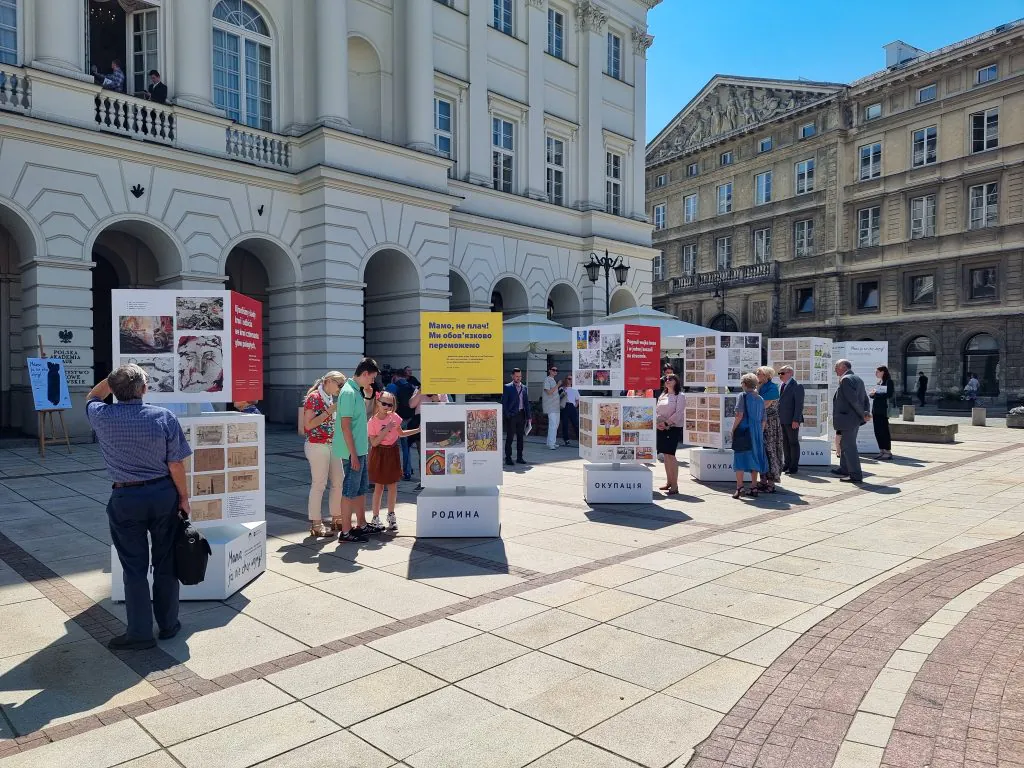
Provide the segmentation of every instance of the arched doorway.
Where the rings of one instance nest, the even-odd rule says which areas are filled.
[[[714,317],[708,325],[709,328],[724,333],[734,333],[739,332],[739,328],[734,318],[725,313],[720,313]]]
[[[522,283],[515,277],[508,276],[499,280],[492,291],[492,311],[502,311],[503,317],[508,318],[528,313],[530,308],[528,295]]]
[[[409,364],[418,372],[420,327],[420,279],[415,265],[407,256],[397,250],[385,249],[373,254],[364,268],[364,351],[367,356],[374,358],[381,367],[401,368]]]
[[[963,347],[962,385],[966,384],[972,372],[980,382],[979,396],[998,396],[999,392],[998,372],[999,362],[999,346],[997,340],[987,333],[980,333],[970,338]]]
[[[469,287],[466,281],[457,272],[449,271],[449,303],[450,311],[457,312],[465,312],[471,310],[471,295]]]
[[[20,381],[20,373],[25,369],[24,354],[15,352],[22,349],[21,294],[21,279],[20,264],[35,257],[35,248],[31,231],[23,219],[13,211],[0,204],[0,430],[16,429],[24,426],[18,399],[15,394],[15,381]]]
[[[923,335],[910,339],[905,348],[903,365],[904,393],[911,393],[916,392],[919,374],[923,372],[929,381],[929,385],[933,388],[938,387],[938,382],[935,377],[937,368],[937,359],[935,345],[931,338]]]
[[[580,324],[581,302],[577,293],[569,284],[559,283],[552,288],[548,297],[548,319],[570,328]]]
[[[352,125],[365,135],[377,139],[382,139],[382,70],[380,60],[375,49],[362,37],[354,36],[348,38],[348,69],[350,118]]]
[[[612,294],[610,300],[609,315],[627,309],[637,307],[637,302],[634,296],[630,290],[623,288],[618,288]]]

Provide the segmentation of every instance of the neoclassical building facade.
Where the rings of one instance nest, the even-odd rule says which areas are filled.
[[[265,0],[0,0],[0,381],[3,429],[34,429],[24,361],[41,343],[67,363],[73,392],[81,393],[111,368],[111,288],[229,288],[259,298],[265,305],[266,409],[273,420],[292,420],[301,391],[326,369],[350,370],[364,352],[395,366],[418,363],[419,312],[433,310],[543,312],[567,325],[606,314],[604,291],[588,281],[583,265],[592,251],[621,256],[630,267],[629,280],[611,296],[611,310],[650,302],[651,230],[645,213],[644,180],[646,14],[659,0]],[[164,105],[143,98],[151,69],[161,72],[170,97]],[[123,62],[124,93],[97,84],[111,75],[114,58]],[[86,429],[79,415],[72,419],[76,433]]]

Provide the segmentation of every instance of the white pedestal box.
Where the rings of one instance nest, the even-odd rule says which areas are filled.
[[[242,523],[229,523],[202,527],[201,531],[209,542],[212,552],[208,564],[205,580],[201,584],[180,587],[180,601],[225,600],[266,570],[267,565],[265,521]],[[111,580],[112,602],[124,602],[123,572],[115,549],[111,546]]]
[[[427,488],[420,492],[417,501],[417,537],[498,537],[500,533],[500,498],[498,486],[469,487],[463,490]]]
[[[648,466],[634,464],[621,464],[617,466],[613,464],[587,464],[583,467],[585,471],[585,500],[591,504],[650,504],[653,499],[653,472]]]
[[[733,451],[728,449],[692,448],[689,454],[689,463],[690,473],[693,478],[703,482],[735,482],[735,475],[733,467]]]
[[[834,447],[832,441],[809,439],[802,439],[800,441],[801,456],[800,454],[800,466],[831,466],[834,453]]]

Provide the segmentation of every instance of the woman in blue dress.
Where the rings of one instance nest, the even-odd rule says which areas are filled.
[[[736,413],[732,431],[733,465],[736,475],[736,489],[732,497],[738,499],[745,492],[755,498],[758,494],[757,485],[759,473],[764,474],[768,469],[763,437],[766,419],[764,402],[757,392],[758,381],[755,374],[747,373],[741,378],[742,394],[737,398]],[[744,488],[744,472],[750,472],[752,482],[749,491]]]

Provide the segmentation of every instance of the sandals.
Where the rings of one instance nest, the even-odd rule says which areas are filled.
[[[679,494],[678,487],[674,486],[671,486],[665,489],[667,495],[671,496]]]
[[[745,490],[743,486],[737,486],[733,495],[732,496],[733,499],[739,499],[743,494]]]
[[[322,522],[317,523],[312,523],[310,529],[310,536],[314,538],[333,538],[334,532],[331,527]]]
[[[672,486],[668,484],[659,487],[659,490],[664,491],[669,491]]]

